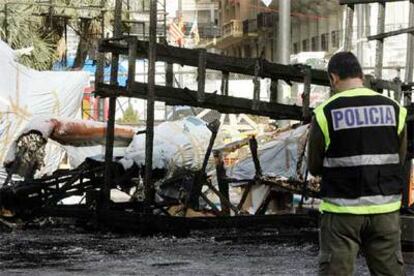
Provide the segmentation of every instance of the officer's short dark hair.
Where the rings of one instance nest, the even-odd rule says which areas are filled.
[[[338,75],[341,80],[349,78],[359,78],[363,79],[363,72],[360,64],[356,56],[351,52],[339,52],[332,56],[328,64],[328,70],[329,78],[331,73]]]

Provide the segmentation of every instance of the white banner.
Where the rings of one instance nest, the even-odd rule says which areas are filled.
[[[272,0],[263,0],[261,1],[265,4],[263,5],[266,5],[268,8],[269,6],[272,2]]]
[[[19,64],[16,60],[16,52],[12,49],[4,42],[0,40],[0,168],[11,144],[17,137],[26,125],[28,121],[35,117],[42,116],[72,118],[80,118],[81,112],[81,106],[84,88],[88,86],[89,76],[86,72],[53,72],[47,71],[43,72],[31,69],[23,65]],[[56,169],[59,164],[62,151],[53,145],[48,145],[47,158],[50,162],[46,162],[46,172],[50,172]]]

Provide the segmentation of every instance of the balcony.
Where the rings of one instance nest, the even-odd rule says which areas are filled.
[[[223,38],[232,37],[242,37],[243,35],[243,25],[242,21],[238,20],[232,20],[222,26],[222,36]]]
[[[271,13],[259,13],[257,16],[257,26],[259,29],[263,29],[272,28],[274,19],[276,17]]]
[[[243,34],[246,35],[257,35],[258,27],[258,21],[255,19],[251,20],[244,20],[243,23]]]
[[[210,38],[219,37],[221,36],[221,32],[220,27],[217,26],[213,24],[200,24],[199,27],[199,34],[201,38]]]

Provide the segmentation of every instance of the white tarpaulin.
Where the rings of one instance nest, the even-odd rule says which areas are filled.
[[[292,130],[287,131],[280,134],[273,140],[259,146],[258,155],[262,170],[262,174],[266,176],[286,178],[287,179],[297,179],[298,175],[297,168],[298,162],[301,157],[306,161],[306,150],[304,153],[304,148],[306,144],[309,126],[305,125]],[[227,175],[231,178],[242,180],[247,179],[253,179],[255,175],[255,170],[254,163],[250,154],[247,156],[243,157],[231,167],[227,170]],[[301,174],[304,175],[306,168],[306,162],[302,162],[302,166],[300,169]]]
[[[182,120],[170,122],[165,122],[155,127],[154,132],[153,168],[166,168],[173,172],[175,168],[183,168],[193,170],[200,169],[208,146],[211,135],[211,131],[207,127],[205,122],[195,117],[188,117]],[[134,163],[142,167],[145,163],[145,134],[139,134],[134,136],[133,140],[127,149],[124,157],[119,161],[126,169],[131,167]]]
[[[7,44],[0,40],[0,164],[2,164],[6,154],[10,145],[17,137],[26,125],[28,121],[37,116],[72,118],[80,118],[81,114],[81,105],[84,87],[88,86],[89,77],[87,73],[83,72],[56,72],[48,71],[42,72],[31,69],[16,62],[16,53]],[[63,151],[57,146],[52,143],[48,143],[46,154],[46,165],[41,174],[54,171],[57,167]]]

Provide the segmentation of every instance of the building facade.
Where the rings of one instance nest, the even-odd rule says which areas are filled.
[[[228,55],[242,57],[257,57],[262,55],[269,60],[276,61],[277,50],[278,24],[278,1],[274,0],[268,8],[259,0],[218,0],[219,6],[219,24],[221,28],[221,37],[209,43],[207,47],[212,47],[217,49],[222,53]],[[343,18],[343,9],[337,5],[337,1],[327,1],[300,0],[291,2],[291,53],[297,53],[305,51],[330,51],[339,47],[341,23]]]
[[[277,62],[277,48],[279,11],[278,0],[273,0],[270,6],[266,7],[261,0],[215,0],[218,4],[218,24],[220,28],[221,36],[207,42],[205,46],[216,52],[231,56],[242,57],[256,57],[263,56],[268,60]],[[345,7],[338,4],[337,0],[297,0],[291,1],[291,33],[290,54],[296,54],[306,52],[325,52],[328,57],[343,47],[345,20]],[[378,3],[355,5],[355,10],[353,36],[353,51],[361,61],[366,73],[372,73],[375,62],[375,41],[367,41],[367,36],[377,34],[377,27]],[[395,37],[387,38],[384,45],[384,77],[389,79],[399,76],[403,78],[407,43],[407,35],[400,35]],[[409,2],[391,2],[386,4],[385,32],[408,27],[409,11]]]

